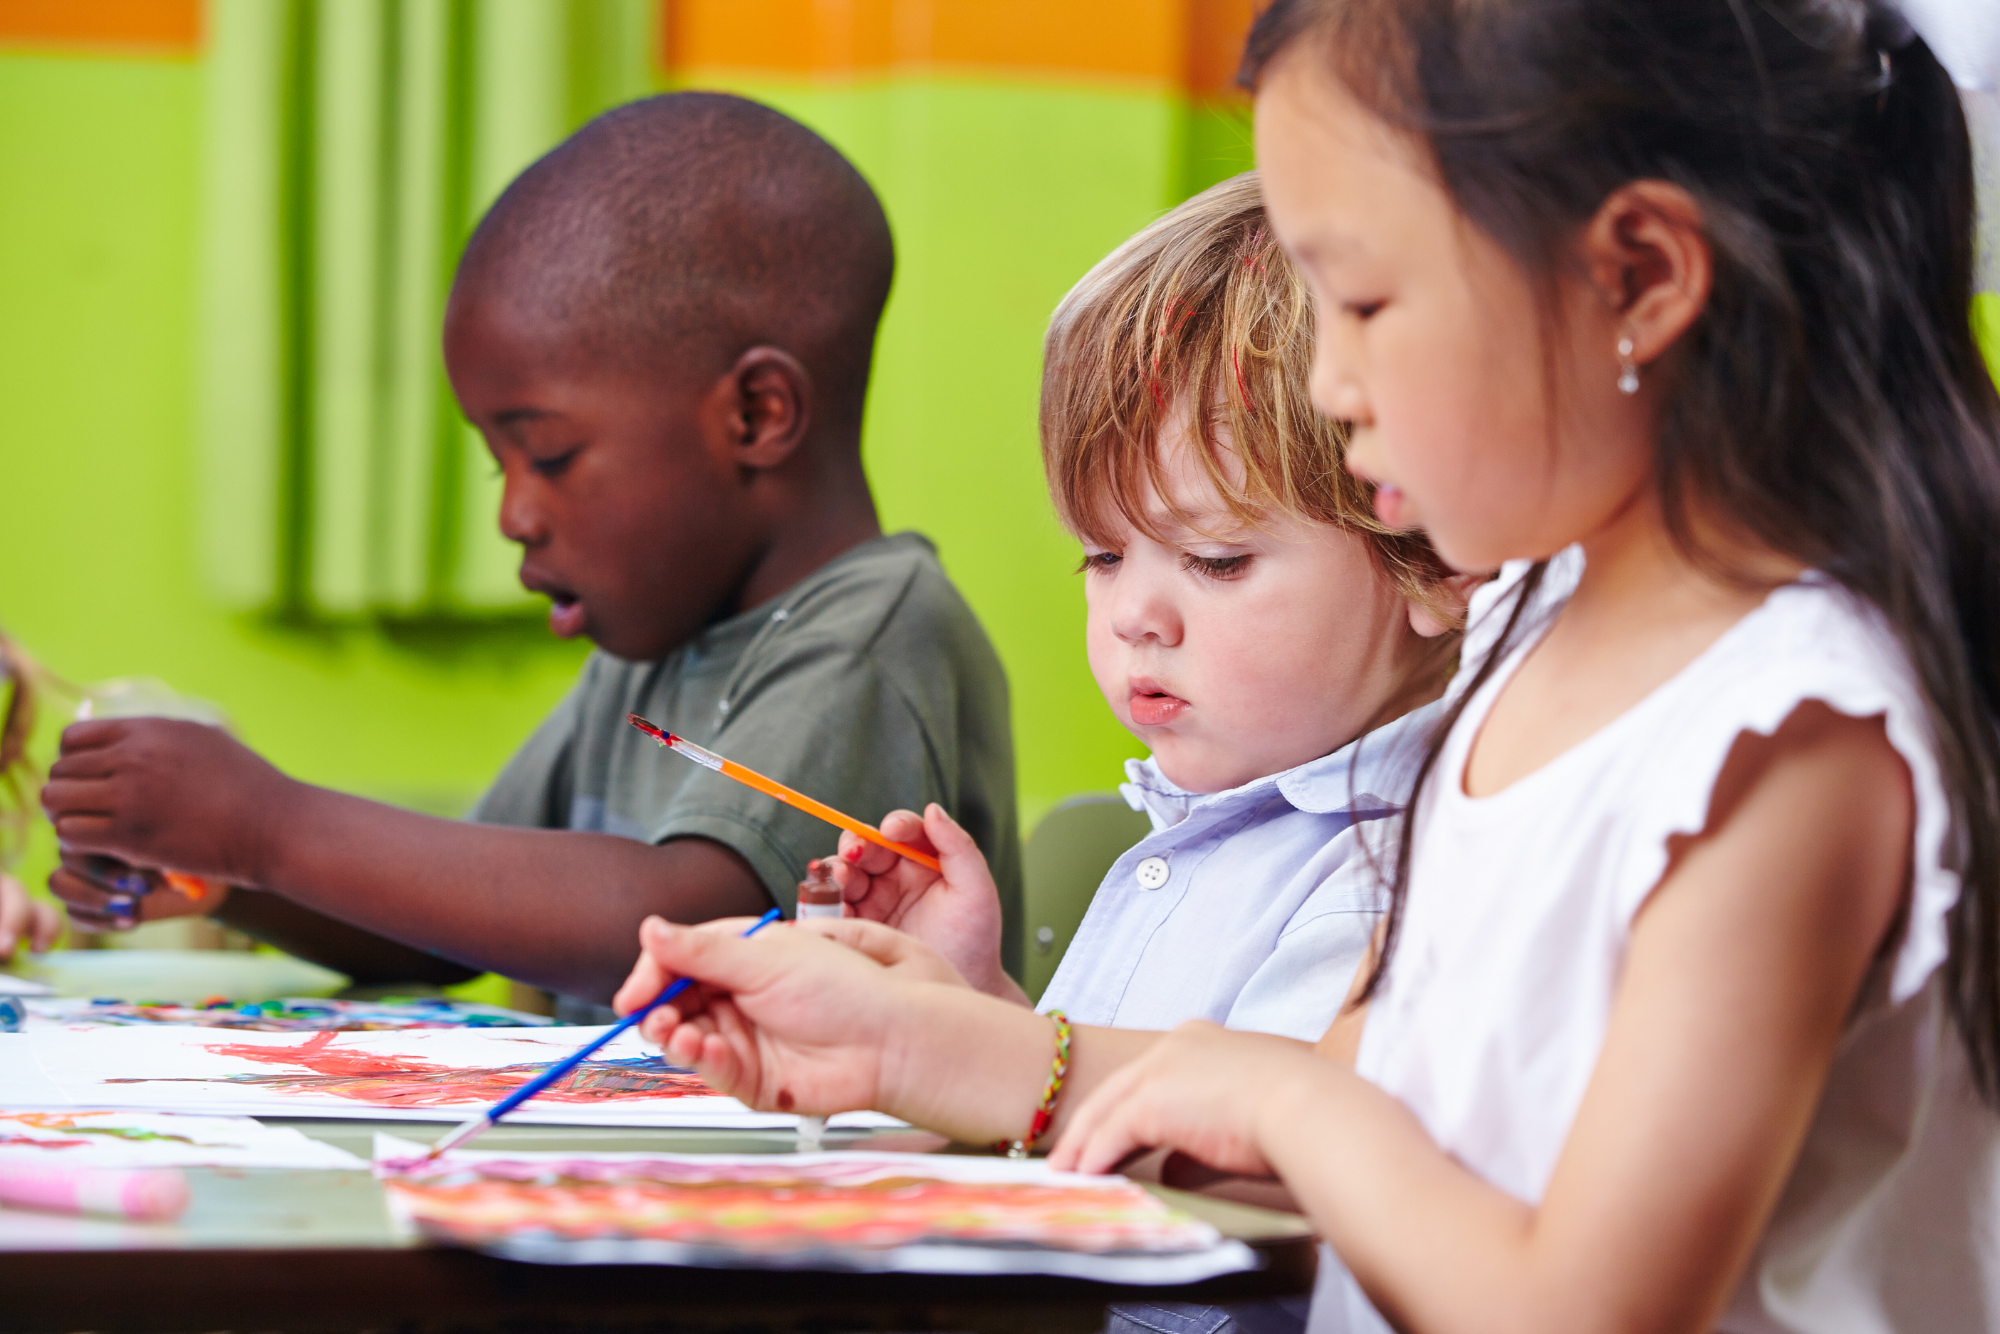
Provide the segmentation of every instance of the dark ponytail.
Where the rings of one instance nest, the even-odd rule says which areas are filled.
[[[1656,373],[1672,375],[1655,474],[1670,528],[1685,552],[1713,565],[1690,528],[1695,505],[1726,515],[1773,548],[1825,572],[1878,607],[1896,631],[1918,678],[1960,839],[1949,854],[1964,886],[1949,923],[1948,1004],[1983,1095],[2000,1102],[2000,400],[1972,333],[1974,202],[1970,141],[1956,88],[1931,51],[1893,11],[1848,0],[1278,0],[1258,18],[1245,60],[1248,83],[1281,51],[1304,42],[1351,94],[1383,119],[1424,139],[1456,204],[1536,279],[1549,307],[1569,238],[1611,192],[1634,179],[1663,179],[1687,189],[1701,205],[1716,270],[1709,305]],[[1386,975],[1407,890],[1410,837],[1399,852],[1387,936],[1367,993]],[[1524,598],[1486,662],[1488,671],[1517,636]]]

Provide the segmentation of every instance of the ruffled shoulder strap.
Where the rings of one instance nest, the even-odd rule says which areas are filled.
[[[1653,792],[1630,845],[1632,862],[1618,878],[1626,920],[1636,913],[1666,870],[1670,839],[1697,833],[1706,825],[1711,794],[1730,751],[1744,733],[1772,736],[1802,703],[1816,700],[1851,718],[1884,717],[1887,738],[1909,767],[1916,806],[1909,919],[1890,977],[1891,1001],[1897,1003],[1920,990],[1944,960],[1949,946],[1946,920],[1960,893],[1959,850],[1952,809],[1937,763],[1932,729],[1907,656],[1880,611],[1823,575],[1812,573],[1774,592],[1665,688],[1654,715]]]

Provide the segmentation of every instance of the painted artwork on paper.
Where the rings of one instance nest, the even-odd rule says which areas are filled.
[[[400,1031],[413,1029],[551,1026],[552,1019],[494,1006],[434,998],[358,1001],[299,998],[241,1003],[218,998],[201,1005],[123,1001],[114,999],[38,998],[25,1001],[26,1029],[84,1025],[127,1026],[178,1025],[263,1032]]]
[[[1043,1163],[936,1155],[857,1152],[747,1155],[456,1153],[431,1163],[398,1155],[421,1147],[377,1136],[377,1169],[400,1215],[434,1240],[517,1254],[521,1243],[574,1248],[582,1256],[682,1263],[812,1264],[846,1268],[938,1268],[982,1272],[1016,1269],[1022,1256],[1044,1253],[1029,1269],[1047,1269],[1049,1257],[1181,1257],[1212,1254],[1222,1241],[1212,1227],[1123,1178],[1057,1173]]]
[[[113,1077],[104,1081],[110,1085],[185,1082],[217,1084],[282,1093],[312,1093],[389,1108],[455,1107],[496,1102],[543,1071],[549,1059],[496,1066],[452,1066],[406,1054],[372,1051],[336,1045],[339,1033],[322,1032],[295,1043],[266,1045],[235,1042],[206,1042],[201,1045],[207,1053],[265,1068],[222,1076]],[[717,1097],[692,1071],[669,1065],[657,1054],[585,1061],[575,1072],[538,1096],[551,1104],[590,1104],[622,1099]]]
[[[107,1168],[166,1166],[210,1166],[359,1169],[367,1165],[347,1152],[312,1139],[291,1128],[264,1126],[252,1118],[99,1111],[33,1111],[0,1109],[0,1171],[9,1163],[60,1162],[80,1167]]]
[[[27,1035],[46,1079],[70,1105],[267,1115],[364,1117],[457,1120],[499,1099],[604,1030],[591,1028],[423,1029],[396,1032],[232,1033],[164,1025],[34,1031]],[[796,1117],[751,1112],[627,1034],[515,1114],[515,1120],[573,1124],[729,1126],[791,1126]]]

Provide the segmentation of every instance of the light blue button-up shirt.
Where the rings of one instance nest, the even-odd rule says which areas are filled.
[[[1040,1002],[1043,1011],[1060,1006],[1074,1023],[1161,1030],[1193,1018],[1308,1040],[1321,1037],[1342,1006],[1382,908],[1394,816],[1404,803],[1439,704],[1412,712],[1330,755],[1221,793],[1191,794],[1168,781],[1152,760],[1128,761],[1123,796],[1152,819],[1153,831],[1119,858],[1093,898],[1087,913]]]

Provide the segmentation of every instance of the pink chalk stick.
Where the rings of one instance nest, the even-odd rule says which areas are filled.
[[[85,1168],[54,1165],[9,1165],[0,1166],[0,1204],[61,1212],[106,1214],[136,1221],[162,1221],[178,1217],[189,1204],[189,1188],[183,1171],[170,1168],[130,1169]]]

